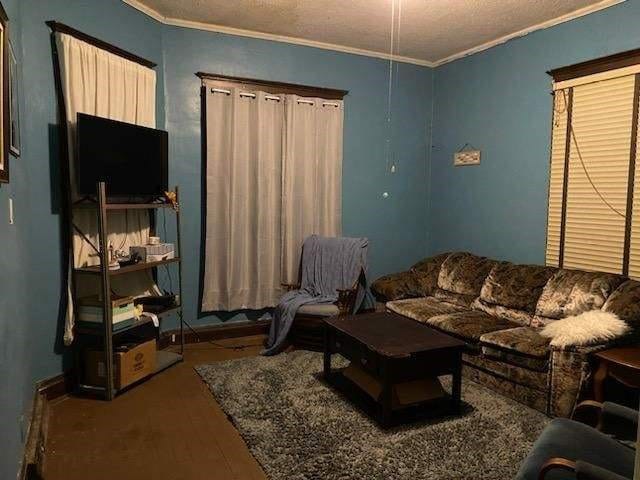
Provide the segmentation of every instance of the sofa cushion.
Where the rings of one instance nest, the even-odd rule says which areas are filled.
[[[421,296],[422,286],[416,274],[410,271],[406,271],[383,276],[374,281],[371,285],[371,290],[377,300],[384,302],[408,298],[413,298]]]
[[[516,327],[519,325],[506,320],[491,316],[481,311],[473,310],[464,310],[457,312],[435,316],[427,320],[427,324],[439,330],[465,340],[472,344],[477,344],[481,336],[487,333]]]
[[[536,325],[546,324],[551,320],[563,318],[568,316],[577,315],[586,311],[602,308],[607,299],[623,282],[625,278],[619,275],[595,272],[559,269],[550,279],[545,286],[536,306]]]
[[[483,283],[479,298],[485,305],[496,305],[531,313],[535,313],[536,305],[544,287],[555,272],[555,268],[532,265],[517,265],[507,262],[500,262],[494,266]]]
[[[602,308],[603,311],[616,314],[621,319],[628,323],[634,329],[640,328],[640,282],[632,280],[628,280],[618,287],[608,298]]]
[[[549,339],[541,336],[539,329],[528,327],[518,327],[515,328],[488,333],[481,336],[480,340],[482,347],[482,352],[486,357],[507,362],[514,365],[539,371],[546,371],[548,368],[548,360],[550,351],[549,346]]]
[[[469,307],[478,296],[485,278],[496,262],[484,257],[479,257],[469,253],[463,252],[451,253],[444,261],[440,270],[437,282],[437,288],[434,289],[432,295],[440,300],[450,303],[456,304],[460,306]]]
[[[433,297],[440,301],[448,303],[453,304],[469,309],[477,297],[476,295],[467,295],[455,293],[450,292],[439,288],[435,288],[433,292]]]
[[[444,253],[435,256],[426,258],[413,265],[409,271],[390,274],[380,277],[371,284],[371,290],[375,297],[380,301],[385,302],[409,298],[424,297],[431,296],[434,288],[437,286],[437,281],[441,265],[451,253]]]
[[[464,252],[458,252],[450,255],[444,261],[440,270],[438,278],[438,287],[442,290],[453,293],[464,295],[478,296],[485,280],[490,271],[496,263],[496,262],[485,257],[479,257],[470,253]]]
[[[483,303],[480,298],[476,298],[470,306],[474,309],[483,311],[490,315],[502,318],[516,323],[520,325],[527,326],[531,325],[534,318],[534,314],[520,310],[510,308],[499,305],[492,305]]]
[[[426,297],[432,295],[437,286],[438,279],[442,264],[452,253],[445,253],[424,259],[411,267],[411,271],[415,274],[421,294],[420,296]]]
[[[428,257],[418,262],[411,267],[411,270],[426,273],[434,273],[437,281],[438,275],[443,262],[451,255],[451,252],[446,252],[434,256]]]
[[[435,316],[460,311],[464,308],[452,304],[440,301],[432,297],[419,298],[400,300],[389,302],[386,305],[387,309],[399,314],[423,323],[427,323],[430,318]]]

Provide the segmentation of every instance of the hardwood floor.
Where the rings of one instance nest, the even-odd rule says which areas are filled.
[[[195,365],[239,357],[258,355],[264,336],[256,336],[217,341],[224,346],[252,345],[240,351],[221,349],[209,344],[187,345],[184,361],[118,397],[112,402],[72,397],[57,400],[50,407],[49,429],[44,468],[44,478],[48,480],[153,479],[261,480],[266,478],[259,465],[249,452],[243,440],[193,369]]]

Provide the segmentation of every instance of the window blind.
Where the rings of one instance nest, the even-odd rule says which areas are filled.
[[[638,205],[638,220],[626,222],[631,213],[634,200],[629,175],[635,176],[635,149],[637,138],[637,97],[636,74],[627,74],[589,82],[578,82],[573,86],[555,91],[551,157],[546,263],[555,266],[618,273],[628,273],[640,277],[640,205]]]

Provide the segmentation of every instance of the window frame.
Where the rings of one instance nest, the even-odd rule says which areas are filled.
[[[549,240],[549,208],[551,197],[551,170],[553,163],[553,137],[554,131],[556,91],[567,90],[568,94],[563,177],[561,205],[560,234],[558,249],[558,268],[564,268],[564,252],[566,233],[567,207],[569,176],[569,168],[572,142],[571,137],[574,100],[574,87],[570,83],[584,77],[601,75],[623,69],[628,69],[629,73],[619,75],[634,75],[633,100],[631,123],[631,140],[629,150],[629,166],[627,180],[627,187],[622,266],[621,275],[629,276],[633,214],[633,207],[635,191],[636,161],[638,150],[638,135],[640,100],[640,49],[635,49],[551,70],[546,73],[552,77],[555,86],[564,82],[568,85],[562,88],[554,88],[553,97],[554,106],[551,117],[551,138],[549,158],[549,173],[545,252],[545,264],[549,258],[548,246]]]

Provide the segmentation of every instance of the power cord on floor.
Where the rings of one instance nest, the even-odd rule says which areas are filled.
[[[218,349],[230,350],[235,351],[242,351],[250,347],[260,346],[259,345],[251,344],[246,344],[234,346],[226,346],[210,340],[205,341]],[[198,343],[201,343],[202,341],[199,334],[185,319],[182,320],[189,330],[194,334],[196,338]]]

